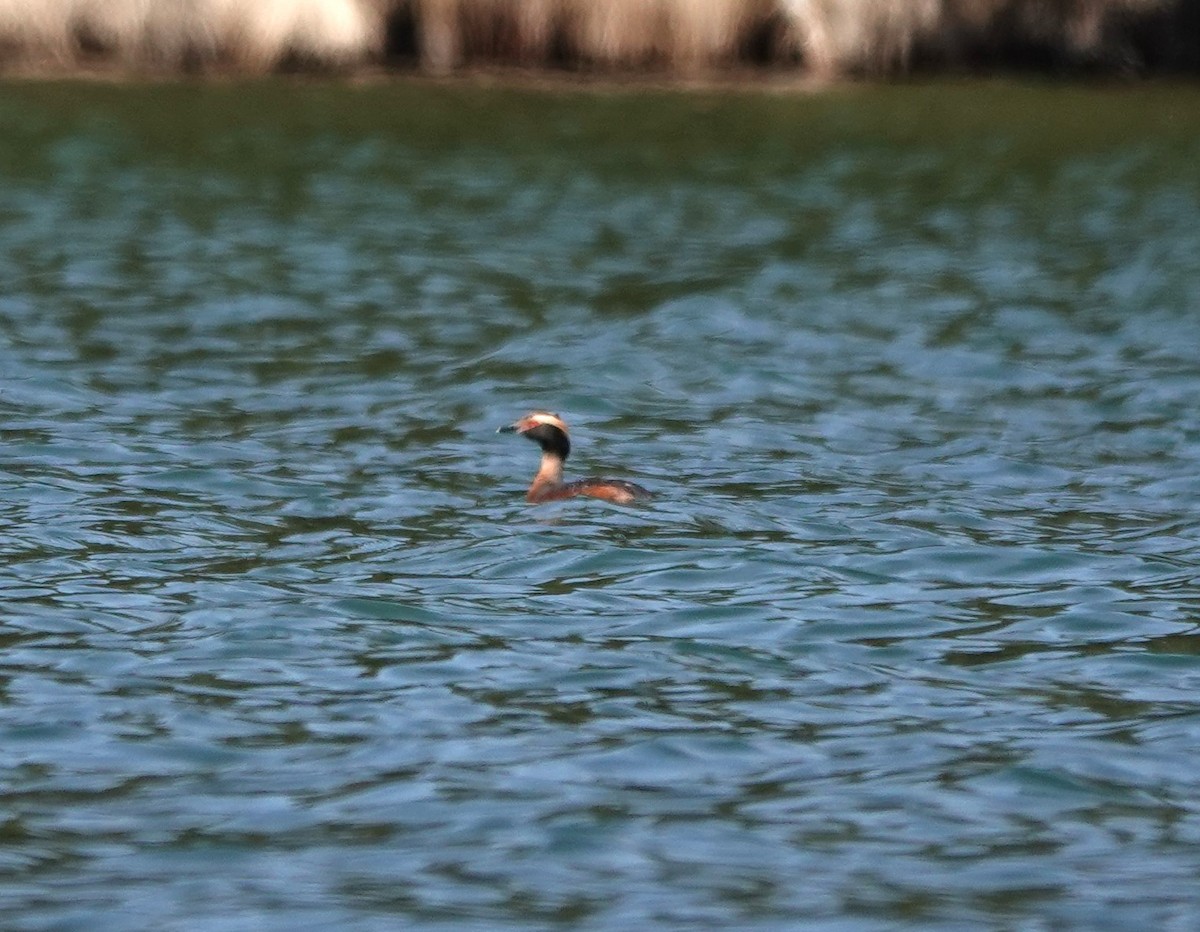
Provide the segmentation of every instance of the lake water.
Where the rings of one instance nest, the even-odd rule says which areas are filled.
[[[802,94],[271,82],[258,84],[0,85],[0,395],[3,570],[0,574],[0,924],[10,929],[568,928],[572,929],[1197,928],[1200,905],[1200,88],[1060,88],[995,84],[845,88]],[[620,475],[654,490],[649,507],[524,504],[537,447],[494,430],[533,407],[560,411],[573,427],[572,475]]]

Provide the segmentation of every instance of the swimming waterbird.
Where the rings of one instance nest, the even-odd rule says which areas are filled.
[[[540,466],[527,493],[527,501],[534,503],[562,500],[579,496],[592,497],[623,505],[648,500],[652,496],[647,490],[631,482],[614,479],[591,477],[567,482],[563,481],[563,466],[570,453],[569,428],[559,415],[547,412],[533,411],[511,424],[498,428],[499,433],[515,432],[537,443],[542,451]]]

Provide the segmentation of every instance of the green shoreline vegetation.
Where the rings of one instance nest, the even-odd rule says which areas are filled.
[[[148,3],[143,0],[0,0],[0,72],[60,74],[113,70],[141,74],[261,74],[279,71],[414,72],[443,75],[467,69],[511,67],[554,73],[678,78],[729,77],[752,80],[781,72],[819,80],[861,76],[886,77],[942,71],[1036,70],[1107,75],[1200,74],[1200,5],[1191,0],[252,0],[179,0],[173,3]]]

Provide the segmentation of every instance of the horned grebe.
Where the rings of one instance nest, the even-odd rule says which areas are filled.
[[[541,463],[527,494],[527,502],[536,503],[560,500],[580,496],[594,497],[619,504],[628,504],[649,499],[651,495],[646,489],[627,481],[593,477],[567,482],[563,482],[563,464],[571,452],[567,425],[557,414],[535,411],[526,415],[512,424],[499,428],[498,433],[516,432],[538,443],[542,451]]]

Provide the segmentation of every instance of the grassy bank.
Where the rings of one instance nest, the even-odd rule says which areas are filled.
[[[785,70],[826,79],[850,75],[898,75],[914,71],[1028,69],[1129,74],[1200,71],[1200,5],[1192,0],[174,0],[0,0],[0,68],[50,72],[109,67],[134,71],[260,73],[283,69],[351,71],[366,67],[446,73],[465,67],[498,66],[613,73],[624,72],[690,76],[728,71]]]

